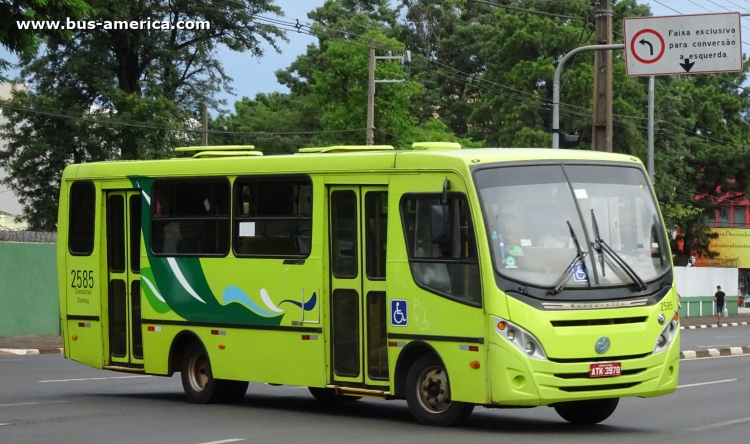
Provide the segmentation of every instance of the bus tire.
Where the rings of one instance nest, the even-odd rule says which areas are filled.
[[[581,425],[591,425],[600,423],[610,417],[615,410],[619,402],[619,398],[612,398],[610,399],[587,400],[581,401],[574,401],[555,404],[554,407],[559,416],[572,424]]]
[[[249,383],[246,381],[222,380],[216,380],[220,393],[218,401],[224,403],[237,403],[244,399]]]
[[[218,402],[222,395],[221,384],[213,377],[209,357],[205,349],[201,343],[194,341],[188,345],[183,355],[181,365],[181,377],[183,388],[189,401],[193,403],[204,404]]]
[[[423,356],[416,360],[409,370],[406,379],[405,388],[405,394],[408,406],[413,416],[422,424],[436,426],[444,426],[457,425],[465,421],[473,410],[474,404],[452,401],[448,376],[443,364],[436,356],[429,354]]]
[[[355,396],[349,396],[339,395],[335,393],[335,389],[329,388],[308,387],[311,394],[315,399],[325,404],[334,404],[344,402],[350,402],[355,401],[361,399],[361,397]]]

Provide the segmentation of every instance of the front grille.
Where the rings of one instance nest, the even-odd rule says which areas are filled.
[[[563,387],[559,387],[560,390],[567,392],[575,392],[596,391],[611,390],[631,388],[641,383],[639,382],[631,382],[629,383],[613,384],[603,385],[583,386]]]
[[[576,358],[556,358],[548,357],[547,359],[552,362],[561,363],[572,363],[595,362],[610,362],[627,360],[632,359],[638,359],[643,358],[650,355],[652,353],[647,353],[634,355],[601,357],[601,356],[596,357]]]
[[[587,326],[610,325],[630,324],[646,322],[647,318],[645,315],[640,317],[615,318],[605,319],[573,320],[555,320],[551,321],[552,327],[564,327]]]
[[[590,379],[589,373],[585,372],[579,373],[562,373],[554,374],[554,376],[559,378],[566,379],[578,379],[576,378]],[[623,376],[632,375],[638,374],[646,370],[644,367],[640,369],[634,369],[622,370],[619,376]]]

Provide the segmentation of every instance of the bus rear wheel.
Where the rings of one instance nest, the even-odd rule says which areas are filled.
[[[217,379],[213,377],[210,360],[205,348],[197,341],[188,346],[183,356],[181,368],[181,377],[183,388],[190,402],[201,404],[224,402],[229,403],[237,402],[243,398],[247,390],[248,382]]]
[[[600,423],[610,417],[615,410],[619,402],[619,398],[614,398],[610,399],[605,399],[565,402],[553,406],[560,417],[573,424],[582,425],[591,425]]]
[[[333,404],[343,402],[350,402],[355,401],[361,399],[361,397],[355,396],[349,396],[339,395],[335,393],[335,389],[329,388],[308,387],[311,394],[315,399],[323,403],[328,404]]]
[[[442,363],[436,356],[426,355],[417,360],[411,367],[406,378],[406,400],[412,415],[421,423],[426,425],[441,426],[457,425],[465,421],[473,410],[474,404],[452,401],[449,382],[447,373]]]

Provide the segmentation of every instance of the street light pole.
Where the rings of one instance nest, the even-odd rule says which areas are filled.
[[[553,85],[553,108],[552,137],[552,148],[559,149],[560,124],[559,119],[560,93],[560,79],[565,64],[575,55],[579,52],[624,49],[624,44],[612,44],[610,45],[595,45],[583,46],[575,49],[566,54],[559,63],[556,69]]]
[[[652,183],[654,182],[654,104],[655,82],[655,76],[649,76],[648,99],[648,153],[647,166],[649,177]]]

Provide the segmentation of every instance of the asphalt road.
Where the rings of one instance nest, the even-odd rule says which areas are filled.
[[[710,328],[690,330],[688,329],[681,331],[681,350],[704,350],[710,348],[743,347],[750,346],[750,326],[737,326],[735,327]]]
[[[416,424],[402,401],[363,400],[350,404],[344,409],[325,410],[302,388],[252,384],[240,405],[193,405],[185,402],[179,378],[139,377],[92,369],[55,355],[0,357],[0,443],[127,443],[185,444],[242,442],[249,443],[323,443],[327,444],[378,443],[548,443],[637,443],[652,442],[707,443],[747,443],[750,435],[750,356],[702,359],[681,362],[680,389],[673,395],[651,399],[624,399],[611,418],[600,425],[588,428],[573,427],[561,420],[552,409],[544,407],[519,410],[476,409],[467,426],[460,428],[432,428]]]

